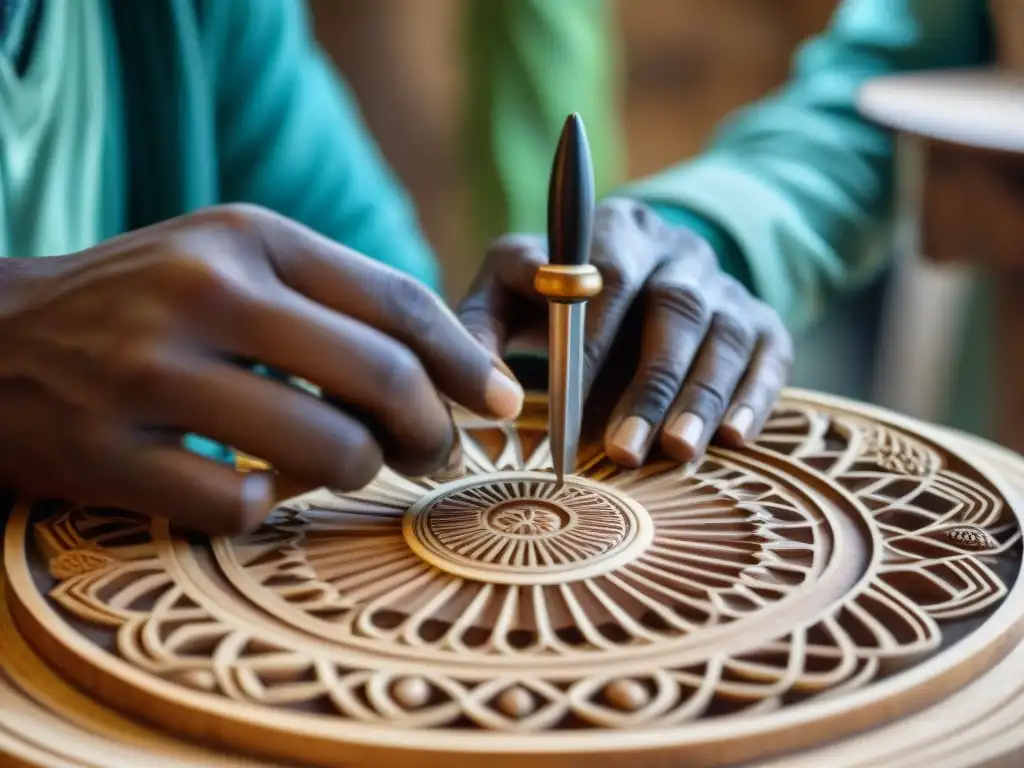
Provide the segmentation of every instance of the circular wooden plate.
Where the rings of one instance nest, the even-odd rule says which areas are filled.
[[[548,472],[544,402],[533,401],[515,426],[463,419],[466,475],[449,481],[411,480],[385,473],[364,493],[341,495],[323,491],[291,501],[250,536],[210,541],[137,516],[22,501],[5,528],[0,627],[0,751],[31,766],[404,765],[638,765],[733,766],[785,756],[785,765],[909,765],[927,751],[953,758],[977,755],[978,713],[1004,711],[1024,668],[1019,505],[1013,487],[1024,475],[1019,457],[887,412],[809,393],[790,391],[755,446],[741,452],[716,450],[693,467],[653,460],[639,472],[615,468],[594,445],[583,452],[578,474],[559,489]],[[1024,742],[1004,726],[993,754],[1005,754]]]

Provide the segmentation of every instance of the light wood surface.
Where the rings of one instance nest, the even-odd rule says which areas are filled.
[[[535,398],[515,427],[464,418],[466,474],[446,482],[383,476],[364,493],[345,496],[321,491],[291,502],[250,537],[208,541],[132,515],[19,502],[6,527],[0,602],[0,753],[17,765],[115,767],[255,765],[648,766],[787,765],[872,766],[974,765],[992,756],[1020,757],[1024,728],[992,728],[1010,718],[1024,669],[1019,495],[1024,460],[989,445],[877,409],[810,393],[790,390],[757,446],[739,453],[717,450],[697,465],[682,469],[656,459],[635,473],[610,466],[595,442],[581,455],[580,475],[555,494],[544,437],[545,403]]]

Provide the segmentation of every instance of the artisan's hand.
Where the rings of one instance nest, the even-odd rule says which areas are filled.
[[[758,435],[787,378],[791,359],[791,339],[776,313],[751,295],[739,282],[722,272],[710,247],[691,231],[667,226],[656,214],[637,202],[617,199],[604,202],[597,208],[591,259],[603,275],[604,291],[587,305],[584,388],[589,392],[599,373],[621,374],[628,365],[628,378],[606,425],[606,452],[616,462],[630,467],[641,464],[660,433],[661,447],[672,457],[685,463],[702,454],[716,431],[727,444],[738,446]],[[534,273],[547,258],[543,237],[510,235],[497,241],[490,249],[483,268],[457,312],[461,320],[482,343],[498,355],[519,338],[546,338],[547,306],[533,288]]]
[[[224,207],[177,219],[66,257],[0,261],[0,482],[11,488],[86,504],[115,506],[161,516],[213,533],[246,530],[261,521],[274,504],[274,479],[264,474],[247,475],[182,450],[179,437],[186,432],[201,434],[268,461],[290,479],[346,490],[366,485],[384,463],[406,474],[426,474],[445,462],[453,447],[454,429],[444,396],[478,413],[510,418],[518,412],[523,394],[435,296],[413,280],[269,212],[248,207]],[[330,402],[253,373],[229,361],[252,360],[320,385]]]

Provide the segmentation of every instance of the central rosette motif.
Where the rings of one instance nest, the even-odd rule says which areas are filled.
[[[546,500],[534,499],[536,500],[513,501],[493,508],[485,517],[487,526],[502,534],[525,536],[538,536],[554,532],[564,527],[570,519],[570,512]]]
[[[559,489],[548,472],[506,472],[492,476],[474,476],[439,487],[409,510],[402,525],[407,544],[427,562],[449,573],[482,581],[513,584],[545,583],[590,577],[622,565],[642,553],[653,538],[653,524],[647,511],[633,500],[611,488],[582,478],[571,478]]]

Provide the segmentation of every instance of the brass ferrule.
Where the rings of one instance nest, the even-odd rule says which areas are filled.
[[[534,279],[534,287],[538,292],[549,300],[567,302],[584,301],[599,294],[604,286],[600,272],[595,266],[588,264],[579,266],[557,265],[544,265],[539,268]]]

